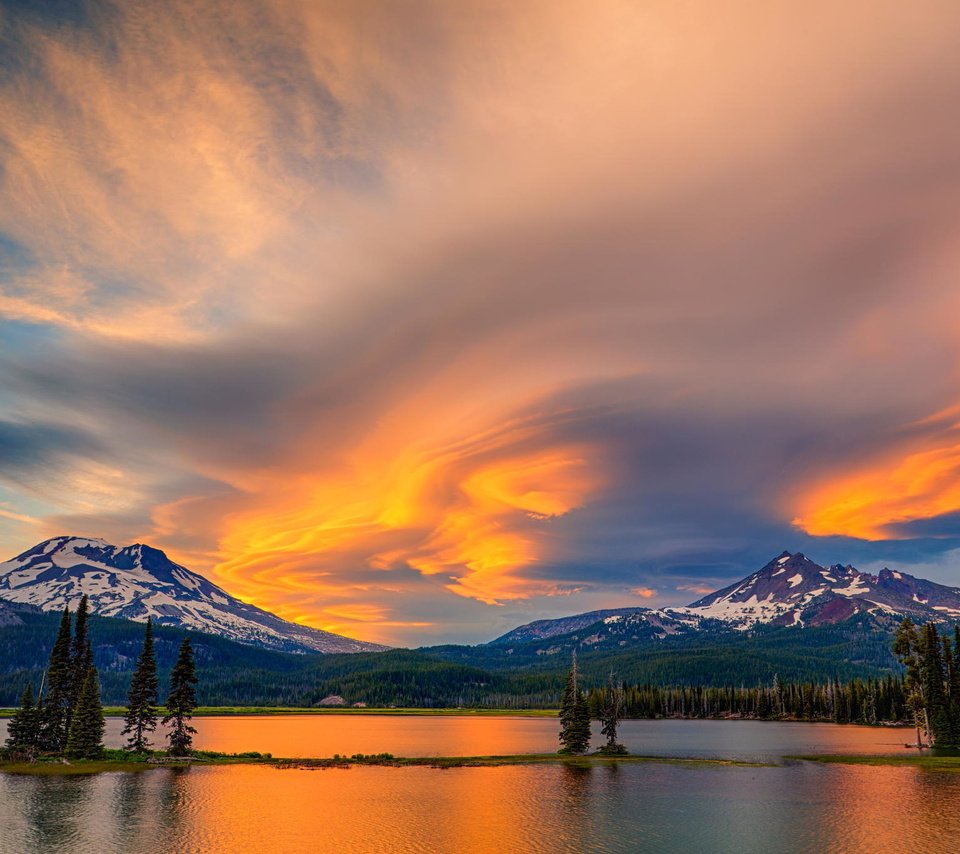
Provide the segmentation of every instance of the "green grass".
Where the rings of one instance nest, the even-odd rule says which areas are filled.
[[[604,766],[621,763],[628,764],[652,763],[695,766],[746,767],[773,767],[765,763],[755,763],[737,760],[627,755],[612,756],[597,754],[577,756],[553,754],[533,754],[439,757],[393,757],[387,754],[376,756],[335,757],[328,759],[282,759],[272,760],[271,764],[284,768],[334,767],[356,765],[384,765],[394,767],[407,767],[416,766],[436,768],[477,767],[497,767],[511,765],[559,765],[585,767]]]
[[[169,760],[160,765],[148,761],[148,756],[127,754],[122,751],[108,750],[101,760],[76,760],[68,764],[58,759],[42,759],[35,762],[0,762],[0,773],[40,776],[70,776],[114,772],[131,772],[151,770],[160,767],[178,767],[247,764],[267,765],[281,769],[308,769],[343,768],[355,766],[426,767],[444,769],[467,767],[496,767],[512,765],[560,765],[576,767],[607,766],[617,764],[655,763],[699,767],[773,767],[767,763],[755,763],[735,760],[623,755],[609,756],[594,754],[579,756],[552,754],[529,754],[490,756],[421,757],[396,757],[390,754],[335,756],[327,758],[275,758],[267,754],[254,753],[228,754],[198,750],[191,759],[182,761]],[[153,753],[152,758],[166,758],[162,753]]]
[[[15,774],[27,774],[35,776],[70,776],[91,774],[112,771],[138,771],[149,770],[157,766],[147,762],[148,755],[131,754],[123,750],[107,749],[99,760],[78,760],[66,761],[56,757],[43,757],[34,762],[12,761],[0,761],[0,771]],[[190,763],[180,763],[185,766]]]
[[[828,764],[871,766],[916,767],[928,770],[956,773],[960,773],[960,756],[906,755],[899,756],[887,755],[797,755],[783,757],[789,760],[798,760]]]

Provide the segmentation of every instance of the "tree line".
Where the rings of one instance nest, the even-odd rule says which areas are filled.
[[[33,758],[42,754],[77,759],[98,759],[104,755],[103,737],[105,726],[99,674],[95,664],[89,633],[89,597],[83,595],[73,620],[68,606],[64,609],[46,669],[36,695],[32,683],[26,684],[18,708],[9,722],[6,748],[13,753]],[[130,683],[122,733],[128,737],[125,747],[130,752],[145,753],[150,747],[149,734],[155,731],[161,716],[158,704],[159,684],[152,623],[148,618],[139,656]],[[189,755],[195,730],[189,722],[196,705],[196,667],[190,639],[186,637],[182,642],[170,678],[170,689],[161,723],[170,728],[167,737],[171,756]]]
[[[623,683],[619,686],[624,696],[624,718],[736,718],[870,724],[893,724],[909,719],[902,677],[890,675],[881,679],[852,680],[843,684],[838,680],[787,682],[775,675],[771,682],[763,685],[714,687],[704,686],[664,686],[649,684],[630,685]],[[592,716],[598,719],[607,699],[608,688],[594,687],[587,691],[587,702]]]
[[[527,708],[557,708],[562,697],[571,648],[554,655],[534,654],[532,645],[507,652],[501,647],[441,647],[348,655],[298,655],[242,645],[226,638],[190,632],[199,677],[198,702],[203,705],[312,706],[330,694],[342,695],[348,703],[365,702],[371,706]],[[631,685],[698,686],[722,687],[768,685],[776,672],[786,682],[874,679],[901,672],[887,634],[868,627],[843,627],[757,631],[754,638],[704,636],[697,641],[668,638],[652,648],[628,646],[611,653],[576,645],[584,686],[603,685],[611,668]],[[22,624],[0,628],[0,708],[16,706],[26,683],[40,684],[60,614],[21,613]],[[97,639],[94,649],[105,704],[122,706],[126,701],[132,670],[142,642],[143,624],[120,619],[92,616],[89,624]],[[160,680],[165,685],[186,632],[178,627],[153,624]]]
[[[917,746],[960,747],[960,626],[955,626],[952,637],[941,635],[938,626],[931,622],[918,627],[907,617],[897,631],[894,643],[894,651],[904,667],[904,689],[906,696],[906,706],[917,733]]]
[[[591,718],[596,717],[601,721],[601,734],[607,739],[597,752],[602,755],[623,755],[628,752],[625,746],[618,742],[618,726],[624,715],[624,705],[625,691],[610,672],[602,701],[593,715],[586,695],[581,688],[576,652],[573,652],[559,711],[560,730],[559,735],[560,748],[558,752],[564,754],[583,754],[589,750],[591,738]]]

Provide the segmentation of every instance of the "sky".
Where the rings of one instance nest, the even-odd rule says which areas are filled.
[[[604,607],[681,605],[756,569],[784,549],[873,571],[885,565],[960,586],[960,51],[960,14],[954,0],[781,2],[401,0],[200,0],[4,3],[0,19],[0,557],[10,558],[48,536],[69,534],[152,544],[246,600],[293,620],[372,641],[403,645],[486,641],[523,622]]]

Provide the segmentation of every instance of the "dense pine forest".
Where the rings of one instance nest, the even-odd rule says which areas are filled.
[[[822,683],[804,682],[785,683],[776,676],[771,684],[759,686],[695,687],[667,687],[652,685],[623,685],[624,715],[628,718],[744,718],[768,720],[797,720],[868,724],[906,722],[910,718],[903,678],[896,675],[876,680],[830,681]],[[592,716],[598,718],[605,704],[606,688],[593,688],[586,694]]]
[[[37,723],[58,749],[69,749],[68,741],[88,693],[93,741],[97,743],[103,726],[99,703],[127,704],[127,729],[137,745],[154,726],[157,685],[162,681],[172,684],[168,707],[180,710],[167,716],[187,744],[191,730],[185,720],[198,702],[210,706],[245,705],[313,706],[332,693],[348,702],[378,707],[568,708],[575,745],[577,720],[613,720],[614,735],[618,718],[735,718],[877,724],[911,723],[917,727],[917,742],[948,746],[960,744],[960,627],[948,638],[932,623],[919,627],[904,619],[893,639],[885,638],[899,668],[878,676],[820,679],[771,677],[716,685],[716,679],[672,685],[650,679],[635,682],[616,673],[615,663],[635,672],[637,663],[665,655],[587,653],[579,666],[574,649],[572,670],[560,670],[564,662],[518,662],[508,669],[488,650],[487,669],[455,659],[475,657],[478,648],[454,647],[347,655],[306,656],[264,651],[199,633],[192,642],[183,630],[88,616],[83,600],[72,637],[68,611],[59,617],[27,608],[18,625],[2,627],[0,645],[5,671],[0,690],[0,705],[30,707],[34,702],[34,687],[40,685],[45,709]],[[672,651],[679,658],[695,662],[743,652],[743,644],[753,644],[756,665],[777,633],[759,633],[759,638],[745,637],[724,649],[680,645]],[[851,639],[827,633],[810,649],[814,658],[831,644],[842,646]],[[810,631],[801,637],[818,640]]]
[[[88,597],[84,594],[74,615],[66,607],[61,614],[49,657],[36,694],[31,681],[23,688],[18,707],[9,720],[6,738],[0,753],[4,760],[35,762],[38,758],[66,761],[102,759],[107,754],[104,744],[105,720],[99,675],[94,663]],[[167,728],[168,756],[183,758],[191,755],[193,734],[197,733],[190,722],[196,703],[196,673],[194,653],[189,637],[185,637],[178,648],[176,661],[171,671],[164,715],[160,721],[159,686],[152,622],[148,619],[144,627],[142,640],[129,687],[122,734],[128,737],[123,751],[145,756],[151,752],[150,736],[161,722]]]
[[[909,664],[894,657],[891,636],[855,624],[797,631],[773,628],[730,636],[683,639],[649,648],[602,651],[580,648],[581,681],[595,715],[604,702],[603,687],[612,670],[624,691],[624,714],[628,717],[751,717],[879,723],[912,719],[903,674],[910,675]],[[409,707],[558,708],[570,660],[566,643],[577,649],[574,639],[561,639],[554,644],[564,651],[553,655],[538,654],[536,645],[512,648],[451,646],[346,655],[301,655],[263,650],[209,635],[191,633],[198,677],[197,700],[202,705],[313,706],[332,693],[349,703]],[[27,683],[40,686],[57,630],[59,615],[27,609],[20,613],[21,625],[0,626],[0,707],[15,707]],[[103,701],[108,705],[124,705],[143,640],[144,624],[94,616],[89,619],[92,658],[100,677]],[[186,632],[173,627],[155,626],[154,641],[159,681],[167,684]]]

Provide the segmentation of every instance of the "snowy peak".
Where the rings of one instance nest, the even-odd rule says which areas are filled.
[[[119,548],[101,539],[61,536],[42,542],[0,566],[0,599],[37,606],[45,610],[59,610],[68,605],[74,609],[82,596],[88,595],[92,613],[143,621],[149,618],[160,624],[173,625],[224,636],[242,642],[268,648],[297,651],[348,652],[372,651],[384,648],[286,621],[273,614],[240,601],[204,577],[170,560],[163,551],[142,543]]]
[[[791,598],[797,598],[830,583],[829,579],[833,577],[833,584],[838,580],[828,572],[801,553],[794,554],[782,553],[758,571],[744,579],[692,603],[689,608],[709,608],[725,603],[734,604]]]
[[[757,622],[791,625],[836,623],[859,613],[885,614],[916,617],[924,620],[960,617],[960,590],[885,569],[877,576],[863,572],[850,565],[821,566],[800,553],[783,552],[751,576],[692,603],[686,610],[726,621],[738,628],[747,628]]]
[[[515,629],[490,643],[497,645],[541,642],[571,634],[583,648],[605,643],[624,645],[647,638],[661,638],[675,634],[717,630],[748,630],[759,624],[802,627],[835,624],[861,614],[887,628],[906,615],[920,621],[960,622],[960,590],[886,568],[876,576],[846,565],[821,566],[802,554],[784,551],[756,572],[685,607],[656,609],[630,608],[591,612],[552,620],[541,620]],[[551,654],[556,648],[550,646],[542,654]]]

